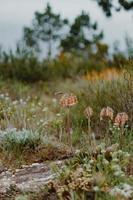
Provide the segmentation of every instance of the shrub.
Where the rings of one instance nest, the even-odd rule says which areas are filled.
[[[17,156],[17,157],[24,153],[24,151],[29,150],[35,150],[37,146],[41,144],[41,138],[38,132],[34,133],[32,131],[26,130],[18,131],[14,129],[10,129],[6,131],[3,136],[0,143],[1,143],[1,145],[2,151],[7,152],[9,154],[13,154]]]
[[[53,182],[52,186],[58,194],[59,199],[82,199],[87,200],[88,196],[92,195],[94,197],[91,199],[107,199],[115,199],[112,197],[117,197],[120,195],[121,199],[126,199],[127,196],[132,198],[133,193],[133,189],[132,178],[127,176],[125,169],[129,162],[130,154],[118,149],[118,145],[115,144],[106,149],[104,144],[99,144],[96,148],[93,154],[90,154],[86,152],[81,152],[77,154],[74,158],[67,162],[65,166],[60,169],[56,169],[58,173],[57,180]],[[126,192],[124,193],[122,192],[122,188]]]
[[[97,54],[91,55],[86,57],[81,54],[78,55],[73,53],[63,53],[57,57],[50,60],[49,59],[41,60],[36,56],[33,54],[28,53],[23,55],[24,54],[20,54],[9,52],[11,53],[7,53],[3,52],[1,56],[0,61],[0,77],[3,79],[12,79],[30,83],[36,82],[41,80],[42,81],[48,81],[60,79],[75,78],[87,75],[89,71],[95,70],[100,72],[100,71],[109,67],[117,67],[107,59],[102,59],[102,55],[100,58]],[[124,61],[123,65],[127,63],[128,63],[128,61]]]

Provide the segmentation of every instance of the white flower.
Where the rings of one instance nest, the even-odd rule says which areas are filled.
[[[75,154],[79,154],[80,152],[80,150],[78,148],[75,152]]]
[[[10,98],[9,97],[5,97],[5,99],[7,102]]]
[[[88,163],[93,164],[94,162],[94,160],[92,159],[88,161],[90,162]]]
[[[119,162],[119,159],[118,158],[114,158],[113,157],[112,162],[117,162],[115,163]]]
[[[42,119],[40,119],[40,123],[43,123],[45,121]]]
[[[26,105],[26,102],[22,99],[19,100],[19,101],[21,105]]]
[[[126,183],[121,184],[119,185],[114,187],[110,192],[111,195],[114,196],[120,195],[127,198],[130,198],[133,192],[133,187],[130,185]]]
[[[107,151],[104,149],[102,149],[101,152],[103,154]]]
[[[38,105],[41,106],[43,104],[40,102],[38,102]]]
[[[121,177],[119,176],[123,177],[124,175],[124,173],[120,170],[115,172],[114,171],[114,175],[118,177]]]
[[[57,113],[56,116],[59,117],[62,115],[59,113]]]
[[[45,106],[42,111],[45,112],[49,111],[48,110],[47,106],[46,108]]]
[[[53,103],[57,103],[57,99],[53,98],[52,101]]]
[[[0,94],[0,98],[3,99],[4,98],[4,94]]]
[[[112,165],[111,167],[114,172],[114,175],[118,177],[119,176],[123,177],[124,176],[124,172],[122,171],[120,166],[116,164]]]
[[[43,126],[47,126],[48,124],[48,122],[47,121],[43,123]]]
[[[109,163],[109,161],[105,159],[103,159],[103,164],[108,165]]]
[[[128,128],[130,126],[126,125],[125,124],[125,128]]]
[[[16,100],[12,102],[13,105],[17,105],[18,103],[18,101]]]
[[[120,166],[116,164],[114,164],[113,166],[112,164],[112,169],[116,171],[117,171],[121,170]]]
[[[120,156],[121,154],[122,156],[123,152],[122,150],[118,150],[117,152]]]
[[[130,154],[127,152],[126,151],[124,156],[128,158],[130,157]]]
[[[94,186],[93,189],[95,192],[99,191],[99,187],[98,186]]]

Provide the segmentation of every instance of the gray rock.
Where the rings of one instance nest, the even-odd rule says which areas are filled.
[[[4,166],[0,163],[0,173],[4,172],[6,170]]]
[[[55,175],[56,174],[53,174],[49,166],[50,166],[51,163],[33,163],[33,164],[28,166],[28,165],[23,166],[21,169],[17,169],[14,174],[10,169],[8,171],[0,173],[0,193],[4,193],[9,189],[11,185],[14,185],[19,189],[24,192],[33,191],[31,192],[36,191],[43,187],[50,181],[54,179]],[[61,161],[57,161],[55,162],[51,162],[58,165],[62,165],[63,162]]]

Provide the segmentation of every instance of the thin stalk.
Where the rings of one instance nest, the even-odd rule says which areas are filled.
[[[60,127],[60,132],[59,137],[59,141],[62,142],[62,138],[63,132],[61,125]]]
[[[124,137],[124,126],[121,126],[120,135],[120,146],[122,149],[124,141],[123,135]]]
[[[72,152],[72,131],[71,127],[70,114],[70,107],[68,107],[67,112],[67,129],[68,137],[68,141],[70,145],[71,150]]]
[[[92,146],[91,141],[91,121],[89,116],[88,121],[88,134],[89,138],[90,146]]]

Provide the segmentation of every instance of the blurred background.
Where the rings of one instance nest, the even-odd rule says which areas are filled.
[[[119,68],[126,64],[129,59],[132,60],[133,50],[133,2],[124,0],[116,1],[118,0],[70,0],[72,1],[61,0],[57,1],[53,0],[44,0],[40,1],[34,0],[23,1],[11,0],[0,0],[0,47],[1,45],[0,56],[1,61],[0,64],[1,77],[8,78],[13,78],[26,81],[32,78],[32,81],[45,80],[49,80],[49,71],[57,78],[62,77],[83,76],[92,70],[101,70],[106,67],[114,67]],[[21,69],[23,73],[25,73],[24,77],[21,77]],[[34,69],[36,75],[33,77]],[[32,67],[32,72],[28,73]],[[69,62],[73,59],[73,63]],[[6,64],[6,68],[2,66]],[[9,64],[11,68],[7,68]]]
[[[72,1],[61,0],[57,1],[53,0],[39,0],[41,1],[34,0],[30,0],[26,1],[26,0],[21,1],[13,0],[12,1],[8,0],[0,0],[0,42],[4,48],[8,49],[9,48],[14,48],[16,43],[22,36],[22,31],[24,26],[30,26],[32,20],[34,15],[35,11],[39,11],[42,12],[46,6],[49,1],[52,7],[54,12],[59,13],[64,17],[68,18],[73,23],[74,18],[80,14],[83,9],[90,15],[90,18],[98,22],[100,28],[104,31],[104,36],[105,34],[104,40],[112,46],[115,41],[120,41],[122,51],[125,48],[124,39],[127,33],[131,38],[133,31],[133,12],[126,12],[123,8],[120,13],[115,13],[112,17],[108,19],[94,0],[70,0]]]

